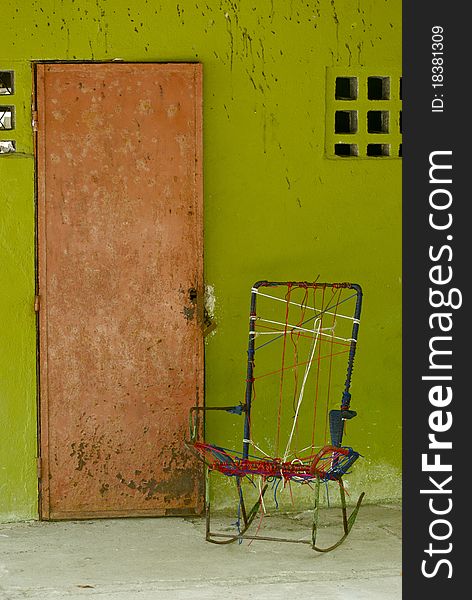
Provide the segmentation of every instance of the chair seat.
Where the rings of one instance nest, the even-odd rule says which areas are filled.
[[[331,445],[324,446],[318,453],[302,458],[295,458],[290,461],[284,461],[280,458],[264,457],[253,457],[243,458],[241,453],[207,443],[195,442],[193,447],[204,460],[211,470],[216,470],[227,476],[243,477],[257,475],[267,478],[271,477],[303,483],[307,483],[319,478],[323,481],[337,480],[346,474],[360,454],[349,447],[335,447]]]

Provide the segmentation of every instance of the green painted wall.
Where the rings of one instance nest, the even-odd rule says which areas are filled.
[[[16,104],[16,121],[22,125],[14,132],[0,130],[0,139],[16,139],[19,152],[12,155],[0,155],[0,522],[36,517],[37,513],[37,491],[36,468],[37,445],[36,440],[36,365],[35,346],[36,342],[34,305],[35,283],[34,254],[34,171],[31,129],[31,67],[26,61],[4,60],[3,51],[0,57],[0,70],[15,70],[18,92],[13,96],[0,96],[0,104]]]
[[[248,295],[252,283],[259,279],[292,279],[357,280],[365,290],[364,316],[353,388],[353,402],[360,415],[350,427],[350,443],[365,455],[350,478],[352,490],[366,489],[370,501],[400,498],[401,432],[401,159],[326,158],[325,148],[326,90],[327,67],[398,73],[401,63],[401,0],[202,0],[134,0],[4,0],[2,7],[2,43],[0,49],[0,69],[14,69],[17,73],[15,102],[17,109],[17,156],[0,157],[0,301],[2,340],[0,355],[0,521],[36,517],[36,425],[34,285],[34,187],[30,112],[32,60],[53,60],[202,61],[204,73],[205,278],[214,293],[217,328],[206,340],[206,391],[208,404],[241,399],[244,388]],[[225,415],[209,422],[209,437],[229,438],[236,433],[234,419]],[[217,496],[225,504],[226,486],[219,486]],[[4,131],[0,139],[10,139]]]

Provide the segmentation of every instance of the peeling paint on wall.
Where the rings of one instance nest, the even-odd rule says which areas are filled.
[[[210,319],[214,319],[215,317],[216,299],[214,286],[210,284],[205,284],[205,292],[204,301],[205,309]]]
[[[205,336],[205,343],[207,343],[208,339],[216,333],[217,321],[215,313],[216,307],[216,298],[215,293],[214,286],[210,284],[205,284],[204,301],[204,314]]]

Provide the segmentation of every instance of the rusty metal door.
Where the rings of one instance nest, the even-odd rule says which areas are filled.
[[[91,63],[87,64],[38,64],[36,72],[36,135],[38,210],[39,350],[40,378],[41,514],[43,519],[55,519],[200,513],[203,489],[200,465],[186,452],[183,442],[187,428],[189,407],[203,400],[203,349],[199,298],[203,281],[201,67],[196,64],[163,64]]]

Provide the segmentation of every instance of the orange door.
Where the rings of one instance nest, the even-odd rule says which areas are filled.
[[[41,481],[40,500],[42,519],[55,519],[196,513],[201,511],[203,488],[200,465],[187,453],[183,442],[187,430],[189,407],[203,400],[203,349],[199,301],[203,283],[201,121],[201,66],[196,64],[96,64],[37,64],[37,149],[40,406]]]

